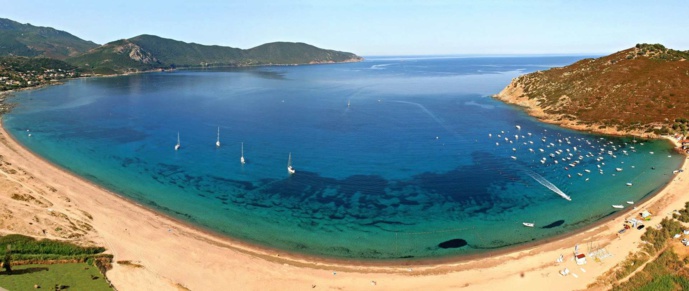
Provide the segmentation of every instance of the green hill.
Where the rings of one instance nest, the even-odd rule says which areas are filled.
[[[315,63],[330,63],[354,61],[359,61],[362,59],[354,54],[337,51],[321,49],[311,45],[303,43],[277,42],[264,44],[245,51],[245,62],[248,64],[292,64]]]
[[[63,60],[71,56],[75,56],[85,52],[99,46],[92,42],[83,40],[67,32],[48,27],[39,27],[28,24],[22,24],[8,19],[0,18],[0,56],[7,55],[33,57],[45,57]]]
[[[270,43],[246,50],[230,47],[202,45],[163,38],[151,35],[141,35],[136,37],[112,42],[92,50],[82,55],[67,59],[67,62],[99,74],[109,74],[150,70],[161,68],[190,67],[228,66],[283,65],[346,62],[361,61],[362,58],[351,53],[321,49],[307,44],[299,43],[280,42]]]

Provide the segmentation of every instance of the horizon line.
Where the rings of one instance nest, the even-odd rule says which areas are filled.
[[[361,57],[368,58],[442,58],[459,58],[482,57],[552,57],[556,57],[560,56],[565,57],[574,56],[576,57],[581,56],[596,57],[608,55],[610,53],[517,53],[495,54],[474,54],[468,53],[470,54],[374,54],[370,55],[362,54]]]

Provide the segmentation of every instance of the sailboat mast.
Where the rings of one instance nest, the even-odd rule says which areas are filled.
[[[243,142],[241,142],[241,155],[240,160],[241,164],[245,164],[245,159],[243,155]]]
[[[219,128],[218,126],[217,135],[216,147],[219,147],[220,146],[219,135]]]

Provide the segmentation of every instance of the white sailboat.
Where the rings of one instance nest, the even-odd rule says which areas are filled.
[[[287,170],[289,174],[294,174],[295,172],[295,171],[291,164],[291,152],[290,152],[288,157],[288,161]]]
[[[219,128],[218,126],[217,136],[216,147],[220,147],[219,134]]]
[[[180,137],[179,132],[178,131],[178,136],[177,143],[174,148],[176,152],[181,146],[180,139]]]
[[[241,164],[245,164],[245,159],[243,155],[243,141],[241,144],[241,155],[240,160]]]
[[[534,227],[535,223],[523,222],[523,225],[527,227]]]

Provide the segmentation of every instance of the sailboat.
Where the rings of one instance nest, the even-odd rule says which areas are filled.
[[[245,164],[245,159],[243,155],[243,141],[241,144],[241,155],[240,160],[241,164]]]
[[[288,157],[288,161],[287,170],[289,174],[294,174],[295,172],[295,171],[291,164],[291,152],[290,152]]]
[[[181,146],[180,141],[180,136],[178,131],[178,138],[177,143],[174,148],[176,152]]]
[[[534,227],[535,223],[523,222],[523,225],[527,227]]]
[[[218,126],[217,136],[216,147],[219,147],[220,146],[219,135],[219,128]]]

